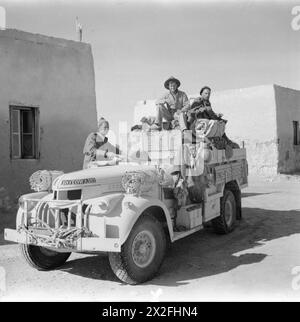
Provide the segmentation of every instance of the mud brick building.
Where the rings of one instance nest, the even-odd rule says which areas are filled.
[[[24,192],[30,191],[28,178],[34,171],[41,169],[70,171],[82,168],[83,156],[82,151],[87,134],[96,129],[97,122],[94,68],[92,52],[89,44],[39,35],[16,30],[6,29],[8,30],[0,30],[0,187],[5,189],[10,198],[14,199]]]

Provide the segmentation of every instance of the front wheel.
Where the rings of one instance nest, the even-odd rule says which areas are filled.
[[[25,244],[21,244],[20,246],[22,254],[26,261],[30,266],[39,270],[49,270],[57,268],[63,265],[67,260],[71,254],[70,252],[64,253],[57,252],[43,247]]]
[[[128,284],[133,284],[142,283],[153,278],[159,269],[164,259],[166,248],[166,236],[161,224],[161,223],[150,214],[146,214],[137,221],[130,234],[126,242],[122,245],[120,253],[109,253],[109,259],[110,265],[115,275],[122,281]]]
[[[225,189],[224,194],[220,201],[220,207],[221,213],[219,217],[213,219],[212,221],[212,225],[216,233],[221,234],[226,234],[230,232],[235,228],[237,211],[237,205],[235,197],[232,191],[230,190]]]

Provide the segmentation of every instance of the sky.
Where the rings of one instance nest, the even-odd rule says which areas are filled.
[[[292,13],[292,8],[300,4],[300,1],[241,1],[220,1],[162,0],[158,1],[98,0],[59,0],[0,0],[0,6],[5,7],[7,27],[62,38],[76,40],[75,19],[77,15],[83,27],[83,41],[91,44],[94,58],[98,115],[108,118],[112,127],[117,127],[118,121],[127,121],[132,125],[134,107],[137,101],[159,97],[164,92],[163,83],[171,75],[179,78],[182,84],[181,89],[190,94],[197,93],[203,85],[208,85],[216,91],[254,86],[265,84],[276,84],[300,90],[300,30],[293,30],[291,23],[295,17]]]

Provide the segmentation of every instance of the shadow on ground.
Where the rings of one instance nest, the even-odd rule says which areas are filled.
[[[118,281],[115,276],[113,272],[111,271],[108,257],[105,253],[105,255],[100,255],[88,256],[83,258],[71,260],[67,261],[67,262],[64,266],[60,268],[60,270],[73,274],[93,279],[111,281]]]
[[[241,197],[244,198],[256,196],[265,195],[277,193],[281,193],[277,191],[278,192],[274,192],[260,193],[242,193]]]
[[[257,247],[268,241],[298,233],[300,232],[300,212],[295,210],[289,211],[282,211],[268,210],[257,208],[243,208],[243,219],[238,225],[235,231],[227,235],[215,235],[211,228],[206,229],[174,243],[168,251],[166,258],[156,278],[146,283],[146,285],[160,285],[174,287],[187,284],[192,280],[208,276],[224,273],[242,265],[246,265],[261,262],[267,255],[255,250],[255,252],[251,253],[252,248]],[[120,282],[111,271],[107,256],[91,256],[73,260],[66,263],[62,270],[69,273],[93,279],[114,281],[119,284]],[[235,255],[236,253],[249,250],[249,254]]]

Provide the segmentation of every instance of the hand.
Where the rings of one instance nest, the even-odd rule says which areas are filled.
[[[115,154],[114,159],[118,161],[122,161],[126,160],[126,156],[125,155]]]
[[[169,102],[165,101],[162,103],[163,106],[167,108],[171,108],[168,103]]]
[[[111,157],[112,160],[116,162],[122,161],[126,160],[126,156],[124,155],[123,155],[112,153],[113,155],[113,157]]]
[[[106,154],[107,158],[112,159],[117,156],[116,155],[116,154],[112,152],[107,152]]]
[[[202,113],[207,109],[205,107],[201,107],[197,110]]]
[[[87,166],[87,168],[97,168],[98,167],[96,163],[97,162],[89,162]]]

